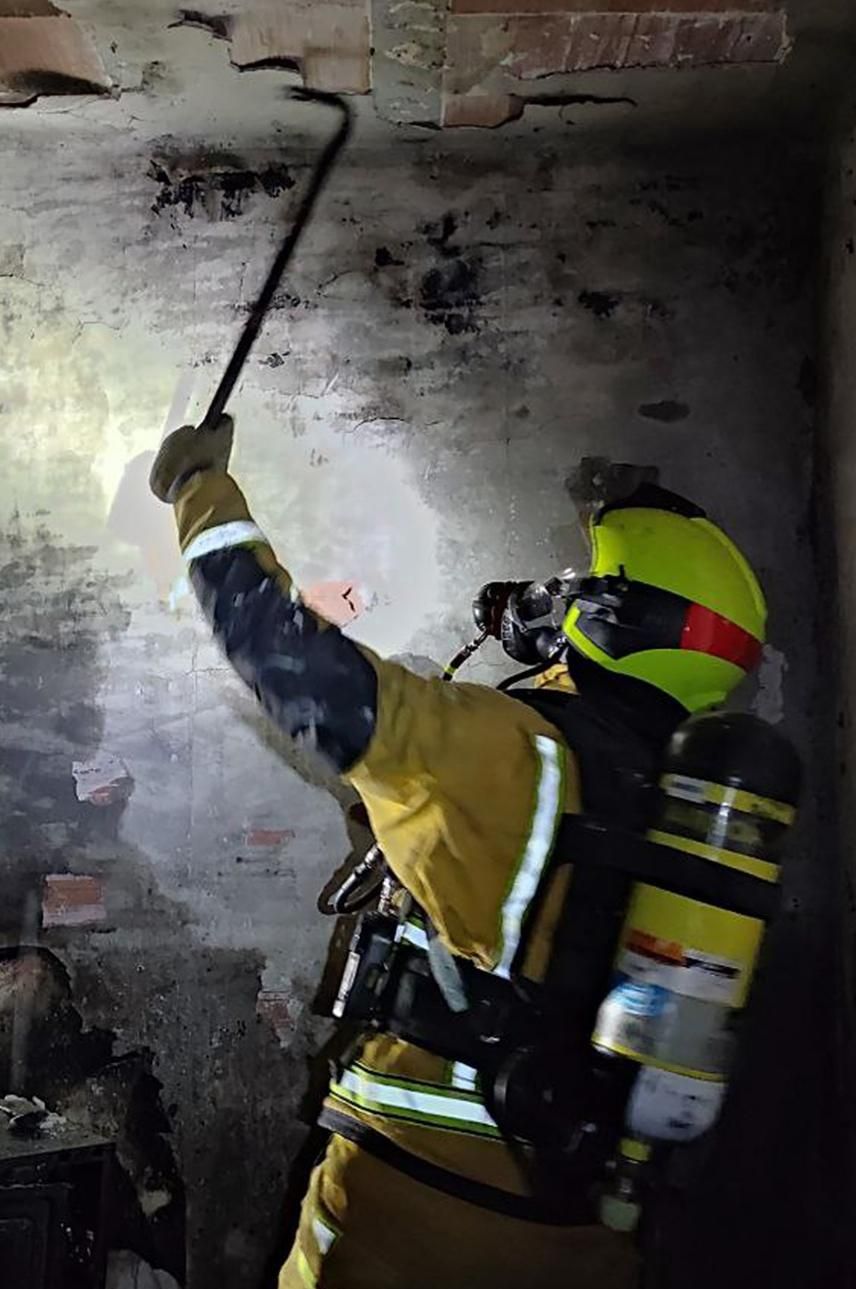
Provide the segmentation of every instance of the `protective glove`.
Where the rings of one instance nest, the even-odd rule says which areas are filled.
[[[192,425],[185,425],[169,434],[161,445],[152,466],[149,481],[152,492],[162,501],[172,503],[176,498],[183,484],[195,474],[209,469],[223,474],[227,470],[233,443],[234,427],[233,417],[223,413],[213,430],[199,429]]]

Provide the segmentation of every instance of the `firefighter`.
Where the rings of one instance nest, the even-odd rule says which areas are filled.
[[[404,935],[416,946],[432,937],[448,957],[498,979],[544,977],[560,905],[551,890],[543,898],[553,840],[561,814],[588,811],[643,827],[643,799],[669,736],[688,714],[720,704],[759,659],[767,613],[759,584],[737,547],[697,507],[650,484],[591,520],[592,562],[587,577],[540,584],[495,584],[481,599],[482,620],[519,662],[544,668],[539,688],[502,693],[488,687],[421,678],[350,640],[305,605],[228,472],[234,425],[224,416],[213,432],[183,426],[163,442],[151,472],[152,491],[175,507],[179,539],[196,595],[223,651],[275,723],[292,736],[310,736],[323,757],[359,792],[389,867],[416,903]],[[331,1083],[322,1121],[333,1130],[324,1158],[313,1173],[293,1248],[279,1276],[280,1289],[313,1286],[349,1289],[540,1289],[629,1289],[638,1281],[638,1259],[632,1237],[601,1227],[586,1187],[542,1197],[534,1193],[519,1151],[510,1150],[473,1067],[383,1032],[372,1036]]]

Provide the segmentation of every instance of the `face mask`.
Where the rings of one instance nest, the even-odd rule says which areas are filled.
[[[579,593],[581,578],[572,570],[566,570],[546,581],[524,584],[511,593],[502,616],[501,641],[505,650],[514,660],[526,665],[549,661],[559,655],[566,644],[562,627],[571,604]]]

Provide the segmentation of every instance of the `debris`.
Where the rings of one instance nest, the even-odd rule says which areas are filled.
[[[75,780],[77,800],[101,807],[127,800],[133,791],[133,780],[127,767],[121,758],[107,752],[102,752],[90,761],[72,762],[72,773]]]
[[[40,1125],[49,1116],[44,1102],[39,1097],[27,1098],[14,1094],[7,1094],[0,1101],[0,1111],[6,1116],[10,1132],[26,1135],[34,1135]]]

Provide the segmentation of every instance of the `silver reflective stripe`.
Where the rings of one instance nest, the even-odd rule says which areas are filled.
[[[466,1090],[472,1090],[476,1089],[477,1069],[462,1062],[454,1062],[451,1071],[451,1083],[453,1087]]]
[[[331,1083],[330,1092],[341,1100],[372,1113],[382,1114],[428,1127],[441,1128],[495,1137],[500,1137],[499,1129],[477,1093],[421,1083],[417,1081],[380,1075],[355,1067],[344,1072],[339,1081]]]
[[[322,1256],[327,1254],[335,1241],[338,1233],[317,1214],[312,1217],[312,1230],[318,1249]]]
[[[562,749],[553,739],[537,735],[534,740],[540,763],[533,820],[528,840],[501,911],[501,952],[493,973],[508,979],[519,944],[525,914],[536,892],[551,850],[558,820],[563,804],[562,786],[563,780]]]
[[[192,540],[183,552],[184,559],[189,562],[220,550],[249,543],[266,543],[265,535],[253,521],[241,520],[215,526],[204,531]]]
[[[401,938],[404,942],[427,952],[428,948],[428,941],[426,933],[422,927],[409,921],[404,924]]]

